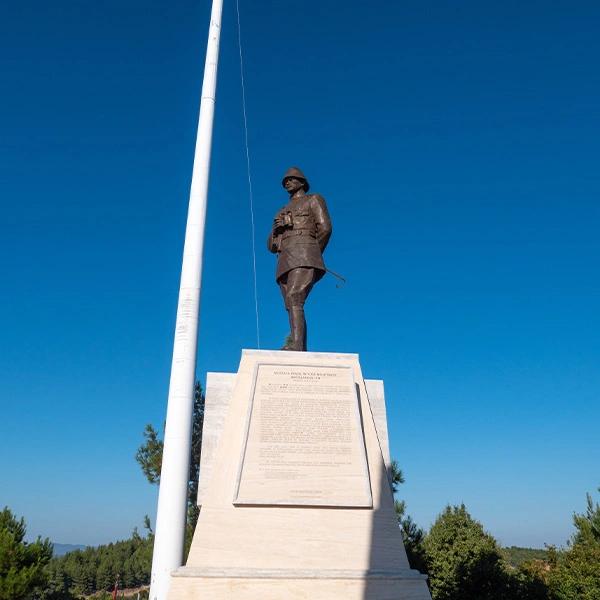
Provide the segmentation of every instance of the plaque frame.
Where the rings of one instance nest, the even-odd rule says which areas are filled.
[[[356,382],[353,369],[350,365],[283,362],[274,362],[267,360],[255,363],[253,371],[247,411],[244,429],[244,440],[238,468],[232,504],[237,507],[267,507],[271,506],[295,508],[320,508],[353,509],[373,510],[373,499],[364,430],[363,415],[361,400],[360,389]],[[263,366],[268,366],[280,368],[290,367],[295,368],[307,368],[316,369],[323,368],[345,370],[350,372],[354,399],[354,407],[353,414],[357,428],[360,448],[359,453],[365,487],[365,497],[369,499],[366,503],[346,504],[342,505],[315,501],[300,502],[294,501],[287,502],[275,501],[268,502],[260,500],[240,500],[239,496],[242,476],[247,449],[259,370]]]

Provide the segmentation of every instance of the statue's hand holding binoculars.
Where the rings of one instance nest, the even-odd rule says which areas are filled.
[[[273,225],[273,229],[275,233],[280,233],[287,228],[293,228],[292,214],[288,212],[282,212],[278,213],[274,219]]]

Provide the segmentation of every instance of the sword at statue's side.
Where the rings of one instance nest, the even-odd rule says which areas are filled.
[[[171,571],[182,565],[186,517],[192,422],[193,392],[197,349],[198,323],[206,210],[216,86],[221,21],[223,0],[213,0],[208,40],[187,221],[185,237],[169,391],[155,532],[150,594],[150,600],[166,600],[169,591]]]

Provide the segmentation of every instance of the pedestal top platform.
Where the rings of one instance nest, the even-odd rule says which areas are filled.
[[[242,356],[248,356],[264,358],[273,357],[279,359],[286,356],[295,361],[302,358],[310,359],[327,360],[346,359],[348,360],[359,359],[359,353],[353,353],[320,352],[298,351],[292,351],[253,349],[242,349]]]

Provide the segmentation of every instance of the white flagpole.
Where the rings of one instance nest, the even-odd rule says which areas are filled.
[[[150,593],[150,600],[167,600],[171,571],[182,565],[187,506],[187,499],[192,422],[193,393],[197,348],[198,323],[206,210],[216,86],[219,44],[223,0],[213,0],[210,23],[203,83],[184,247],[168,400],[161,474],[156,522]]]

